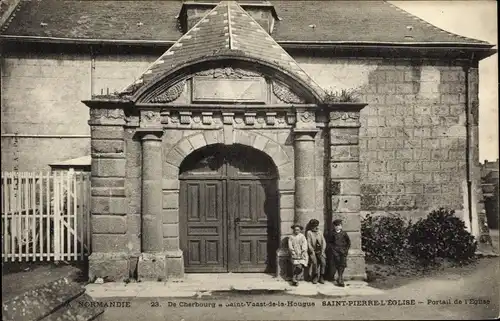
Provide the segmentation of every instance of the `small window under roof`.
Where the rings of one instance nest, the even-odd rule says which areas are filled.
[[[190,29],[209,11],[222,1],[215,0],[188,0],[183,2],[178,18],[183,33],[186,33]],[[279,20],[275,9],[271,2],[263,0],[244,0],[237,3],[244,8],[249,14],[254,19],[270,34],[272,33],[276,19]]]

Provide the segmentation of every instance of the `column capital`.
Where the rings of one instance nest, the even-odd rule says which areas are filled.
[[[140,136],[142,141],[147,141],[151,140],[160,141],[163,134],[163,128],[157,127],[152,127],[148,128],[139,128],[136,130],[136,134]]]
[[[319,129],[315,128],[294,128],[293,131],[294,137],[294,141],[314,141],[315,136]]]

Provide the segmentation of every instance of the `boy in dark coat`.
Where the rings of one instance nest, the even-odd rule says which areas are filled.
[[[338,274],[337,283],[339,286],[344,287],[344,283],[343,274],[345,269],[347,265],[347,255],[351,244],[350,239],[347,233],[342,230],[342,220],[338,219],[333,221],[334,231],[330,234],[329,241],[329,247],[331,256],[333,276],[335,275],[335,269]]]
[[[308,225],[310,229],[306,232],[306,236],[308,244],[309,259],[310,263],[309,268],[309,275],[311,278],[313,284],[319,283],[324,284],[324,277],[326,265],[326,257],[325,253],[326,245],[326,241],[322,232],[319,231],[319,221],[315,219],[311,219]]]

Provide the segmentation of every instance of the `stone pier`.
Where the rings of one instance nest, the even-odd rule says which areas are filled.
[[[345,274],[348,279],[366,279],[364,254],[361,248],[360,186],[359,155],[359,129],[360,125],[359,118],[360,105],[348,106],[336,111],[329,112],[329,130],[330,158],[329,162],[330,172],[330,184],[329,188],[331,207],[331,220],[328,225],[331,229],[331,221],[337,219],[342,219],[343,223],[343,228],[349,235],[351,242],[351,247],[348,256],[347,268]]]

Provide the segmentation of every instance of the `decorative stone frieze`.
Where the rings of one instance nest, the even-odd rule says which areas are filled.
[[[238,68],[227,67],[225,68],[218,68],[201,71],[195,74],[197,76],[210,76],[213,78],[236,79],[249,78],[262,77],[261,74],[254,71],[246,70]]]
[[[153,103],[166,103],[171,102],[175,100],[180,97],[184,90],[186,85],[186,81],[184,80],[183,80],[170,87],[164,91],[160,94],[152,98],[148,101],[146,102]]]
[[[180,120],[180,124],[187,125],[185,124],[190,124],[192,121],[192,113],[190,112],[181,112],[183,111],[179,112]]]
[[[130,115],[126,117],[125,122],[126,120],[125,126],[128,127],[139,127],[140,125],[140,116],[138,115]]]
[[[89,125],[125,125],[125,115],[124,110],[120,108],[113,109],[92,108],[90,111],[90,118]]]
[[[303,103],[305,103],[305,100],[300,97],[293,92],[290,88],[278,82],[274,81],[272,84],[272,89],[275,96],[281,101],[288,104],[294,103],[298,104]]]
[[[253,129],[270,128],[268,129],[279,128],[291,128],[295,123],[296,117],[294,113],[285,111],[275,112],[264,111],[260,112],[222,112],[218,111],[210,112],[195,112],[173,111],[162,111],[160,115],[160,122],[164,128],[218,129],[225,125],[231,125],[235,128]],[[309,115],[306,117],[311,117],[310,126],[315,127],[314,115]]]
[[[296,116],[296,123],[295,127],[298,129],[316,129],[316,118],[315,113],[313,110],[301,109],[297,109]]]
[[[233,123],[234,117],[234,113],[225,113],[223,112],[222,114],[223,124],[228,125],[234,124]]]
[[[275,125],[276,121],[276,117],[277,113],[273,113],[271,112],[266,114],[267,118],[266,116],[266,124],[269,125]]]
[[[254,113],[245,113],[245,124],[250,126],[255,124],[256,116],[258,114]]]
[[[212,112],[202,112],[202,124],[205,125],[211,125],[213,121],[213,116]]]
[[[329,122],[329,127],[360,127],[360,120],[359,122],[360,117],[359,112],[347,111],[331,111],[329,117],[330,121]]]
[[[140,115],[140,126],[141,128],[152,127],[161,127],[161,116],[159,110],[141,110]]]

